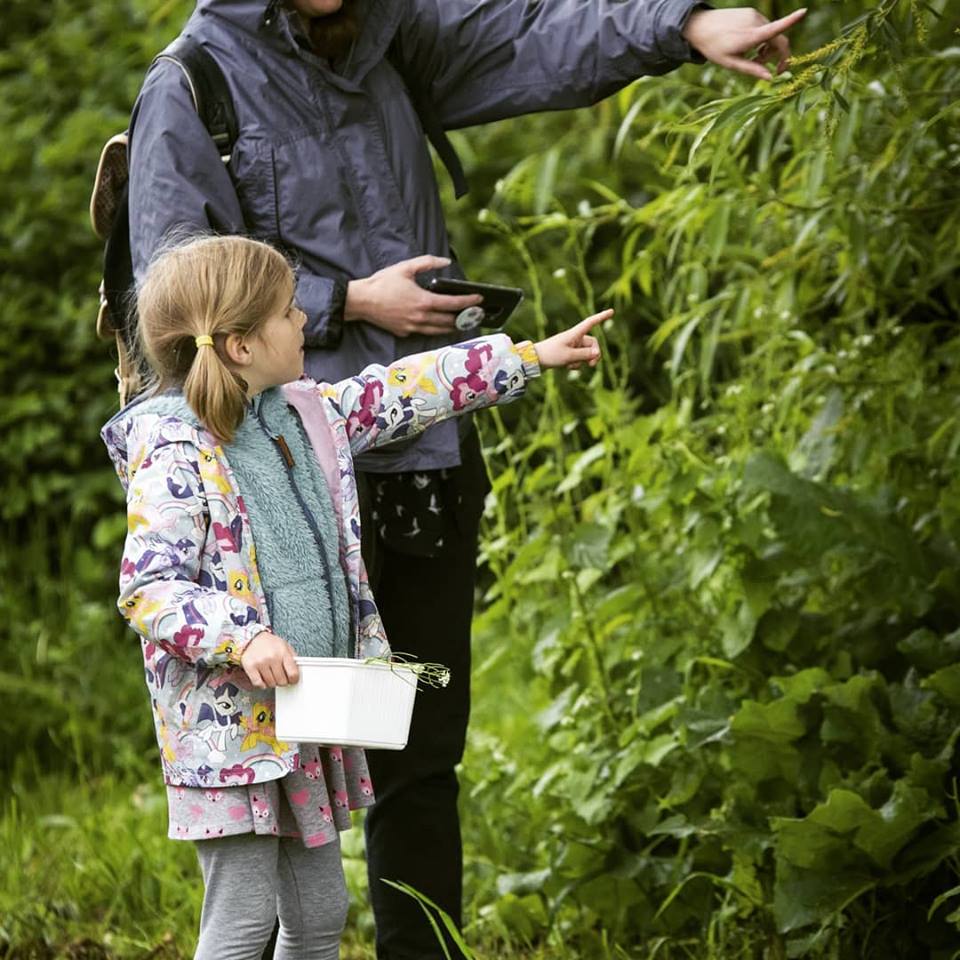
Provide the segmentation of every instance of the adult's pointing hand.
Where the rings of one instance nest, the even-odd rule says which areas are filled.
[[[748,76],[769,80],[770,73],[762,64],[776,60],[778,74],[787,69],[790,55],[790,45],[786,33],[806,15],[806,8],[799,9],[784,17],[772,22],[754,8],[732,8],[713,10],[695,10],[688,19],[683,34],[688,43],[709,61]],[[747,53],[757,49],[757,59],[748,58]]]

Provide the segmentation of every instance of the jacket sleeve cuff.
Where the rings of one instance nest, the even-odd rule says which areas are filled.
[[[305,345],[310,348],[333,349],[339,346],[343,335],[344,311],[347,289],[347,281],[321,277],[306,273],[302,273],[297,276],[296,297],[299,306],[305,312],[307,319],[304,329]]]
[[[676,0],[665,5],[660,25],[658,45],[665,59],[676,62],[705,63],[705,58],[691,46],[683,36],[683,32],[690,17],[695,11],[713,9],[711,4],[697,0]]]
[[[230,665],[240,666],[242,656],[251,642],[261,633],[267,630],[267,627],[260,623],[250,623],[237,630],[234,635],[234,641],[225,659]]]
[[[540,376],[541,370],[539,359],[534,343],[531,341],[523,341],[513,345],[513,350],[520,359],[522,371],[526,381]]]

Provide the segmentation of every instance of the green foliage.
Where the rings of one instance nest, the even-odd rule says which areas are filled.
[[[132,788],[128,780],[105,779],[82,782],[61,775],[42,779],[39,790],[11,797],[0,820],[0,838],[4,851],[0,887],[0,943],[14,946],[16,958],[38,958],[72,956],[133,958],[186,956],[199,920],[200,890],[196,881],[196,856],[190,844],[171,844],[166,838],[166,800],[160,783]]]
[[[481,223],[516,254],[512,276],[534,290],[532,331],[613,300],[619,313],[606,332],[608,360],[601,372],[543,388],[544,406],[506,412],[487,433],[495,477],[486,557],[491,573],[480,631],[492,677],[522,675],[529,686],[517,700],[542,711],[521,733],[492,716],[474,744],[472,806],[492,805],[512,827],[496,849],[516,872],[490,871],[478,888],[494,898],[487,925],[504,924],[520,937],[552,930],[599,952],[605,934],[623,948],[643,941],[670,956],[696,955],[708,943],[738,956],[952,956],[960,929],[960,913],[952,911],[960,849],[955,784],[958,695],[958,359],[955,324],[960,293],[957,119],[960,63],[948,23],[907,4],[888,2],[854,21],[795,78],[745,94],[716,76],[645,81],[599,108],[500,178]],[[547,909],[517,918],[515,885]],[[497,654],[507,633],[516,647],[533,651],[526,675],[521,653]]]
[[[5,5],[4,48],[0,55],[0,127],[5,133],[0,165],[0,297],[4,305],[4,344],[0,364],[4,393],[0,455],[5,468],[0,487],[0,520],[20,530],[39,512],[90,525],[118,503],[116,484],[104,469],[98,430],[117,403],[109,387],[113,363],[108,349],[94,337],[101,248],[90,228],[86,211],[99,149],[110,134],[123,130],[142,75],[159,45],[172,33],[189,4],[170,5],[148,17],[155,4],[143,2],[77,5],[58,0],[40,5],[19,0]]]
[[[112,348],[94,337],[101,248],[88,225],[87,206],[99,149],[108,136],[123,129],[143,72],[157,49],[173,34],[190,4],[115,3],[77,6],[60,0],[41,5],[16,0],[4,9],[4,47],[0,55],[0,127],[5,133],[0,165],[0,300],[4,307],[3,349],[0,353],[0,461],[4,467],[0,484],[0,578],[0,689],[20,707],[4,713],[0,734],[18,749],[3,752],[0,773],[20,779],[63,764],[87,775],[140,763],[151,736],[149,717],[143,711],[139,653],[112,609],[118,551],[125,530],[121,490],[106,461],[98,430],[115,408]]]
[[[474,725],[463,785],[471,942],[546,943],[563,958],[951,957],[960,931],[957,732],[960,727],[960,400],[956,321],[960,289],[958,98],[960,47],[944,1],[882,0],[869,8],[841,2],[812,10],[794,45],[810,51],[793,75],[753,87],[710,66],[643,81],[587,112],[520,119],[457,135],[475,190],[454,216],[454,242],[476,278],[523,284],[532,295],[514,333],[539,335],[610,301],[619,311],[604,332],[605,364],[534,386],[535,400],[481,418],[493,479],[485,537]],[[0,499],[0,688],[13,707],[3,713],[4,849],[12,851],[0,907],[0,940],[31,956],[78,937],[118,956],[187,951],[197,908],[187,847],[164,841],[160,794],[140,788],[122,816],[124,792],[156,772],[136,644],[112,611],[123,507],[96,433],[114,406],[110,354],[93,336],[99,256],[84,211],[99,145],[123,123],[148,60],[176,31],[190,3],[7,4],[1,65],[0,292],[5,308]],[[346,841],[349,882],[363,890],[357,837]],[[102,799],[108,824],[91,810]]]

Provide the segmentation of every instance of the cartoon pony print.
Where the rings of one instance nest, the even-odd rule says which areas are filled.
[[[223,592],[227,592],[227,583],[225,579],[220,579],[214,572],[201,568],[198,574],[197,582],[202,587]],[[222,559],[220,554],[217,550],[213,555],[212,560],[214,567],[222,564]]]
[[[216,456],[222,456],[222,451],[219,447],[212,449],[202,447],[200,451],[200,456],[198,462],[199,471],[204,487],[207,491],[214,491],[223,495],[229,495],[231,491],[230,483]]]
[[[262,743],[278,754],[286,751],[289,746],[285,743],[277,740],[275,734],[275,715],[272,707],[260,701],[253,706],[252,716],[242,716],[240,720],[241,725],[247,732],[241,745],[241,750],[247,751]]]
[[[122,612],[124,617],[133,624],[136,630],[143,636],[149,635],[148,619],[160,610],[162,605],[160,601],[148,599],[141,591],[135,591],[124,603]]]
[[[195,625],[186,625],[174,633],[173,640],[175,648],[180,651],[186,651],[191,647],[199,645],[203,638],[205,633],[202,627]]]
[[[223,553],[239,553],[242,546],[242,518],[238,513],[228,527],[216,521],[212,522],[212,529],[220,549]]]
[[[179,751],[175,740],[164,718],[157,701],[153,698],[152,705],[156,727],[159,735],[161,756],[167,761],[173,763],[179,758]]]
[[[493,387],[498,397],[502,397],[510,394],[522,388],[524,384],[524,375],[521,369],[517,369],[511,374],[504,370],[499,370],[494,377]]]
[[[403,397],[409,397],[418,392],[436,395],[438,391],[436,385],[427,372],[435,364],[435,354],[427,353],[415,359],[411,358],[405,365],[393,365],[389,371],[387,381],[389,386],[399,388]]]
[[[241,764],[236,764],[228,768],[221,769],[219,776],[220,782],[225,785],[247,785],[254,781],[256,775],[254,770]]]
[[[236,639],[230,636],[226,636],[220,641],[214,649],[214,655],[222,656],[228,660],[233,655],[236,648]]]
[[[121,574],[125,579],[153,568],[158,571],[177,570],[185,566],[185,558],[194,548],[194,542],[188,538],[182,538],[175,543],[166,543],[161,536],[151,535],[139,538],[142,549],[134,563],[126,558],[121,566]]]
[[[244,571],[240,570],[236,570],[228,573],[227,590],[231,596],[242,601],[255,610],[257,605],[256,598],[251,585],[251,577]]]
[[[250,578],[244,571],[233,571],[228,573],[227,592],[232,596],[246,604],[245,610],[241,613],[230,613],[230,619],[235,625],[241,627],[258,621],[259,617],[256,598],[250,584]]]
[[[218,762],[224,759],[228,741],[236,739],[240,734],[241,713],[236,701],[240,689],[234,684],[228,681],[213,687],[213,703],[206,702],[201,705],[197,720],[198,727],[196,736],[207,744],[210,759]]]
[[[197,494],[194,485],[200,466],[193,460],[188,461],[189,468],[182,462],[178,463],[166,481],[168,491],[175,500],[189,500]]]
[[[488,343],[473,343],[461,345],[467,352],[467,358],[465,363],[466,375],[454,378],[450,387],[450,393],[455,411],[459,411],[464,409],[486,392],[489,386],[489,379],[484,376],[485,370],[491,363],[493,356],[493,347]]]
[[[379,380],[373,379],[365,382],[357,409],[353,410],[347,418],[347,432],[350,439],[370,431],[376,422],[375,411],[379,406],[384,392],[384,383]],[[354,378],[359,382],[364,382],[358,378]]]
[[[416,419],[425,424],[429,424],[436,416],[436,411],[432,411],[427,408],[427,402],[425,398],[412,396],[402,396],[386,406],[376,418],[376,424],[381,431],[389,431],[393,437],[398,438],[404,437],[410,430]]]

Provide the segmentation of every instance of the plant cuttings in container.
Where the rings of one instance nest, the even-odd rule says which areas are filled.
[[[380,657],[368,658],[362,661],[366,664],[383,664],[393,668],[402,666],[404,672],[409,672],[414,675],[418,684],[436,689],[446,688],[449,684],[451,677],[451,670],[443,664],[432,662],[419,662],[413,655],[400,652],[392,652],[388,657]]]

